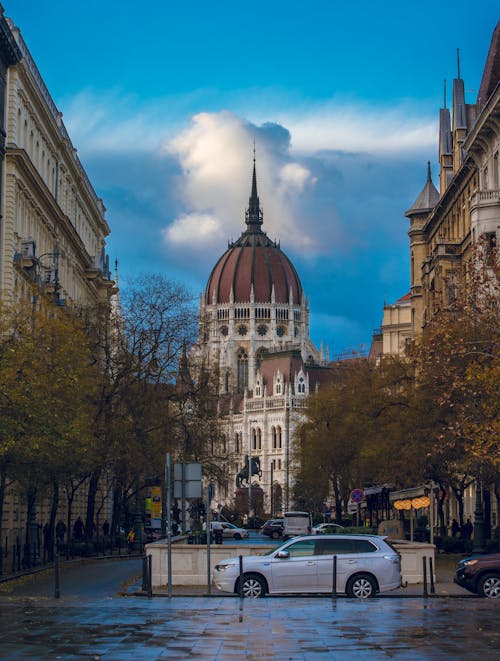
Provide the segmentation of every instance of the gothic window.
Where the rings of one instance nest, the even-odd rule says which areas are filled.
[[[277,449],[277,436],[276,429],[273,425],[272,430],[272,447],[273,449]]]
[[[259,397],[261,396],[261,387],[260,382],[257,382],[256,386],[255,387],[255,395]]]
[[[225,325],[220,328],[220,331],[223,336],[227,336],[228,334],[228,327]]]
[[[266,335],[267,331],[267,325],[263,324],[261,324],[257,327],[257,331],[260,336],[262,336]]]
[[[225,392],[228,393],[229,391],[229,374],[227,371],[225,374],[224,380],[224,384]]]
[[[247,326],[242,324],[238,328],[238,334],[242,336],[245,336],[247,333]]]
[[[237,431],[235,434],[235,452],[240,452],[240,441],[239,434]]]
[[[280,377],[277,377],[275,387],[275,394],[281,394],[282,392],[282,386]]]
[[[282,448],[282,432],[281,427],[277,427],[276,431],[277,439],[277,448],[280,449]]]
[[[256,448],[257,450],[261,450],[262,448],[262,433],[260,428],[257,428],[256,433]]]
[[[281,459],[278,459],[278,470],[281,470],[282,466],[282,464]]]
[[[298,393],[301,394],[305,394],[306,389],[305,385],[305,381],[303,377],[301,376],[298,381]]]
[[[285,327],[280,325],[280,326],[277,327],[276,332],[278,336],[278,337],[282,337],[285,333]]]
[[[256,429],[252,429],[252,450],[257,450],[257,433]]]
[[[241,349],[238,354],[237,359],[237,390],[240,394],[244,392],[248,385],[248,357],[245,351]]]

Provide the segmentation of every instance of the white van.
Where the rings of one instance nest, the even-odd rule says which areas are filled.
[[[312,521],[310,513],[297,511],[284,512],[284,520],[283,537],[285,540],[294,536],[311,534],[312,528]]]

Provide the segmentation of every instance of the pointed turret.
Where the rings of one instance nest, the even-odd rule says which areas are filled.
[[[484,107],[497,86],[500,79],[500,20],[499,20],[493,33],[483,74],[477,98],[477,103],[480,110]]]
[[[435,206],[439,200],[439,194],[432,181],[430,162],[428,160],[427,169],[427,178],[425,186],[411,208],[404,213],[407,218],[415,215],[429,213]]]
[[[255,150],[255,146],[254,148],[253,171],[251,195],[249,199],[249,206],[246,212],[246,217],[245,221],[248,227],[248,232],[261,232],[261,227],[263,223],[263,214],[260,208],[260,203],[257,191],[256,169]]]
[[[450,112],[446,104],[446,81],[444,81],[444,106],[440,109],[439,120],[439,153],[440,175],[440,194],[443,195],[453,175],[453,145],[451,127],[451,121]]]
[[[177,392],[185,394],[193,390],[193,383],[190,372],[186,349],[186,345],[184,342],[179,363],[177,379],[176,384]]]

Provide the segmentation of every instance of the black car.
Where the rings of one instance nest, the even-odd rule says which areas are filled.
[[[282,536],[284,527],[284,519],[278,518],[280,519],[273,519],[266,521],[260,529],[261,533],[274,539],[278,539]]]
[[[500,553],[476,555],[461,560],[458,564],[454,581],[459,585],[472,592],[484,597],[500,599]]]

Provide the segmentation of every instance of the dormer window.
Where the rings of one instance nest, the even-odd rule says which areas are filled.
[[[302,376],[300,377],[299,377],[297,389],[299,394],[305,394],[306,387],[304,378]]]

